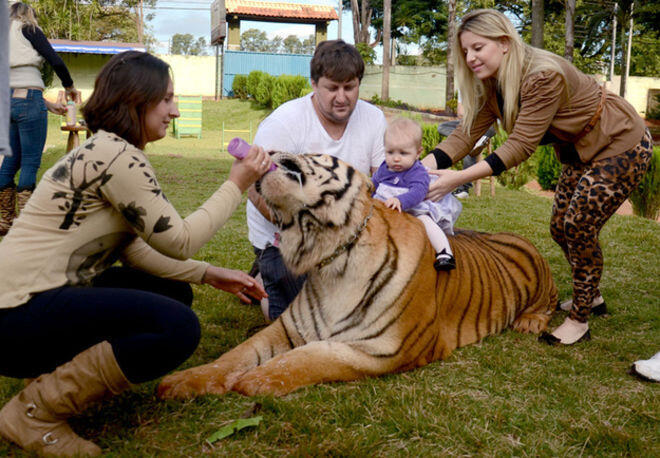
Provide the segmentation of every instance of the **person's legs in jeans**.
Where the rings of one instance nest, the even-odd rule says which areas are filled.
[[[33,90],[29,90],[27,99],[28,103],[25,112],[18,114],[16,118],[12,117],[12,121],[17,123],[21,151],[20,160],[20,174],[17,189],[17,193],[26,190],[33,190],[36,185],[37,173],[41,163],[42,154],[46,139],[47,131],[47,110],[42,95],[41,91]]]
[[[274,320],[280,316],[302,289],[306,276],[295,276],[286,268],[280,252],[278,248],[269,245],[263,250],[254,249],[259,259],[259,269],[261,273],[265,289],[268,294],[268,300],[269,304],[268,313],[270,320]]]

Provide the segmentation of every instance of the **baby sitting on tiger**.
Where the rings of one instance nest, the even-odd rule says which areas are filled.
[[[446,233],[453,235],[453,225],[461,213],[462,205],[452,194],[448,194],[438,201],[425,200],[431,178],[423,164],[418,160],[422,149],[422,130],[416,122],[406,118],[397,118],[388,125],[384,135],[385,159],[372,178],[375,190],[372,197],[384,201],[388,208],[405,211],[417,217],[424,225],[428,237],[435,251],[434,267],[438,271],[448,271],[454,269],[456,264]]]

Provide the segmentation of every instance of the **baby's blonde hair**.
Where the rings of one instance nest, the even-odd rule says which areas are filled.
[[[398,117],[389,123],[387,128],[385,131],[384,141],[387,141],[388,135],[404,136],[410,139],[414,144],[416,149],[421,148],[422,140],[422,130],[418,123],[408,118]]]

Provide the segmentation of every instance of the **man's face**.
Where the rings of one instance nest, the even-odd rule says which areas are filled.
[[[342,82],[337,82],[323,76],[316,82],[312,81],[312,85],[316,107],[322,116],[334,123],[346,123],[355,107],[359,96],[359,79],[356,77],[348,81]]]

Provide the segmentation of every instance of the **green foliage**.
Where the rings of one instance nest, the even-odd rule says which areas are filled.
[[[232,89],[234,96],[243,99],[248,99],[248,94],[247,85],[248,77],[245,75],[236,75],[232,83]]]
[[[536,158],[533,154],[532,157],[526,160],[520,164],[512,168],[507,170],[498,176],[496,178],[499,183],[509,189],[519,189],[535,177],[535,172],[537,167]],[[508,137],[507,133],[498,124],[496,130],[496,134],[491,140],[494,150],[504,143]]]
[[[254,97],[257,103],[264,107],[272,107],[272,94],[273,86],[275,81],[275,77],[271,75],[267,74],[263,74],[262,78],[261,78],[256,90],[255,97]]]
[[[437,129],[437,125],[433,124],[422,124],[422,138],[423,156],[427,155],[430,151],[436,147],[441,140],[441,136]]]
[[[256,99],[257,89],[261,81],[265,74],[264,72],[256,70],[252,70],[249,74],[247,78],[247,92],[249,97]]]
[[[542,189],[547,190],[555,190],[562,168],[561,164],[557,158],[554,149],[551,145],[542,145],[544,146],[539,146],[534,154],[539,157],[538,158],[537,179]]]
[[[274,81],[272,91],[272,108],[275,109],[283,103],[299,97],[303,89],[307,88],[311,89],[308,79],[300,75],[279,75]]]
[[[408,66],[413,66],[418,65],[418,56],[412,55],[400,54],[396,56],[396,63],[397,65]]]
[[[656,120],[660,119],[660,93],[659,93],[654,96],[654,99],[655,105],[651,107],[649,111],[646,115],[647,120],[648,119],[652,119]]]
[[[196,41],[193,35],[188,33],[184,34],[177,33],[172,36],[171,43],[170,53],[180,55],[208,55],[206,50],[207,46],[206,39],[203,37],[199,37]]]
[[[453,97],[446,103],[446,107],[455,113],[457,111],[458,105],[458,99],[457,97]]]
[[[660,215],[660,147],[654,147],[652,158],[646,173],[643,178],[639,186],[630,196],[630,200],[635,214],[649,219],[656,220]]]
[[[74,40],[114,41],[125,42],[137,42],[138,38],[136,25],[140,3],[147,12],[156,5],[157,0],[70,0],[66,1],[58,0],[41,0],[28,2],[35,10],[37,14],[39,25],[47,37]],[[149,50],[155,41],[146,26],[143,35],[143,41]],[[145,23],[154,18],[153,12],[144,14]]]
[[[366,43],[357,43],[355,46],[362,57],[366,65],[370,65],[374,64],[376,56],[375,50],[370,46]]]
[[[46,88],[51,88],[54,78],[54,70],[52,66],[45,60],[40,70],[42,79]]]

